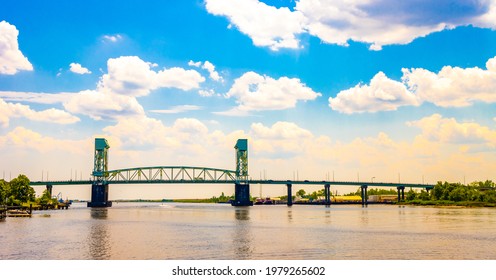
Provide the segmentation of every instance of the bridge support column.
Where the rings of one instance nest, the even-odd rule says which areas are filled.
[[[362,185],[361,188],[362,203],[362,207],[365,206],[369,205],[368,204],[367,194],[367,190],[368,186],[366,185]]]
[[[287,206],[292,206],[293,203],[292,198],[292,184],[287,184]]]
[[[399,186],[397,187],[398,193],[398,202],[404,201],[405,197],[404,195],[404,191],[405,187],[403,186]]]
[[[324,187],[325,201],[325,205],[331,205],[330,192],[330,184],[325,184]]]
[[[112,202],[108,200],[108,189],[109,185],[101,182],[93,182],[92,186],[91,201],[87,203],[87,207],[110,207],[112,206]]]
[[[53,186],[51,185],[46,185],[46,189],[48,193],[50,198],[52,198],[52,194]]]
[[[249,184],[242,184],[236,183],[235,186],[235,196],[234,201],[230,202],[232,206],[253,206],[253,202],[250,199],[250,191]]]
[[[431,189],[432,191],[433,187],[426,187],[426,192],[429,193],[430,191]]]

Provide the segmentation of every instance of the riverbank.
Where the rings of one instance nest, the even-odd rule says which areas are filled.
[[[411,200],[413,201],[397,202],[394,204],[399,205],[404,205],[425,206],[448,207],[496,207],[496,203],[483,202],[465,201],[459,201],[459,202],[443,200],[438,201],[434,201],[428,200],[429,201],[417,200]]]

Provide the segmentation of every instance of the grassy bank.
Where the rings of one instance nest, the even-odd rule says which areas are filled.
[[[449,206],[470,207],[496,207],[496,203],[483,202],[477,201],[458,201],[458,202],[446,200],[413,200],[409,201],[396,203],[398,205],[408,205],[429,206]]]

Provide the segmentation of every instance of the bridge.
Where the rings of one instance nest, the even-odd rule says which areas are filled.
[[[91,199],[87,207],[112,207],[112,202],[108,200],[109,184],[233,184],[235,189],[235,198],[230,205],[237,206],[252,206],[254,202],[250,201],[250,184],[265,184],[286,185],[288,197],[287,205],[292,206],[292,185],[324,185],[324,204],[331,205],[330,192],[331,185],[338,186],[359,186],[361,190],[362,206],[367,204],[367,187],[396,187],[398,191],[398,201],[404,200],[404,188],[422,188],[428,191],[435,186],[426,184],[375,182],[340,181],[334,181],[325,180],[321,181],[309,180],[251,180],[248,175],[248,139],[238,139],[235,146],[236,162],[235,160],[236,170],[230,170],[206,167],[170,166],[140,167],[114,170],[108,170],[108,151],[110,147],[106,139],[96,137],[95,141],[93,178],[89,180],[49,181],[34,181],[29,184],[33,186],[45,185],[50,194],[54,185],[92,185]]]

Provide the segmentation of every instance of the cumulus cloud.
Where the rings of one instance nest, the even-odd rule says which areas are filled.
[[[304,31],[304,24],[305,18],[301,12],[297,11],[292,11],[286,7],[276,8],[255,0],[206,0],[206,8],[209,13],[219,16],[224,16],[243,33],[249,36],[256,46],[266,46],[274,50],[278,50],[282,48],[299,48],[299,42],[296,36]]]
[[[72,113],[86,115],[96,120],[111,120],[122,117],[128,117],[142,115],[144,114],[144,109],[139,103],[136,98],[128,96],[116,94],[104,93],[92,90],[87,90],[74,94],[73,94],[71,98],[63,103],[65,109]]]
[[[439,114],[434,114],[417,121],[407,122],[408,125],[420,128],[424,137],[432,141],[438,141],[443,143],[464,144],[477,144],[483,143],[491,145],[492,147],[496,147],[496,131],[474,122],[465,122],[461,123],[453,118],[444,118]]]
[[[360,0],[303,0],[297,1],[293,11],[286,7],[277,8],[255,0],[206,0],[206,9],[211,14],[225,17],[244,34],[248,35],[256,46],[265,46],[275,50],[282,48],[297,48],[302,47],[297,35],[307,33],[320,38],[323,42],[347,46],[350,40],[370,44],[370,50],[380,50],[384,45],[399,44],[406,44],[417,38],[448,28],[459,26],[471,25],[481,27],[495,28],[496,1],[490,0],[465,0],[461,1],[449,0],[434,1],[426,0],[405,1],[383,0],[376,1]]]
[[[96,120],[114,120],[123,117],[140,116],[146,113],[136,98],[148,95],[152,91],[161,88],[175,88],[183,90],[197,89],[204,78],[197,72],[176,67],[155,71],[150,68],[157,64],[146,62],[135,56],[126,56],[108,60],[108,72],[100,78],[95,90],[85,90],[74,93],[56,93],[52,94],[44,93],[0,91],[0,96],[10,101],[29,102],[47,104],[62,103],[65,109],[70,113],[86,115]]]
[[[91,74],[92,72],[88,69],[82,66],[81,64],[77,63],[70,63],[70,71],[74,73],[83,75],[84,74]]]
[[[102,92],[119,94],[137,97],[147,95],[153,90],[160,88],[177,88],[183,90],[189,90],[199,88],[199,84],[206,80],[197,71],[191,70],[186,70],[182,68],[176,67],[161,70],[157,72],[150,69],[153,64],[144,61],[138,57],[134,56],[123,56],[115,59],[109,59],[107,63],[108,73],[102,76],[98,85],[98,90]]]
[[[84,140],[71,140],[65,139],[63,140],[43,135],[39,133],[23,127],[16,127],[16,128],[6,134],[7,135],[0,136],[0,147],[16,147],[24,150],[28,149],[38,151],[43,153],[52,152],[69,152],[75,154],[87,154],[87,151],[91,149],[90,141]]]
[[[253,72],[247,72],[236,80],[226,95],[227,98],[235,98],[238,106],[226,112],[221,112],[221,114],[241,115],[245,115],[252,111],[277,110],[281,110],[295,107],[298,101],[302,101],[313,100],[322,95],[315,92],[304,84],[297,78],[282,77],[277,80],[268,76],[263,76]]]
[[[360,84],[350,89],[339,92],[335,98],[329,98],[329,106],[334,110],[348,114],[356,113],[369,112],[386,111],[397,110],[397,107],[411,105],[416,106],[420,104],[419,99],[413,93],[409,92],[406,86],[402,83],[389,79],[384,73],[380,72],[372,78],[370,85],[364,85]]]
[[[9,103],[0,98],[0,125],[4,127],[8,127],[11,118],[26,118],[32,121],[37,121],[54,123],[61,124],[71,124],[79,121],[80,119],[72,115],[65,111],[53,108],[41,111],[36,111],[30,108],[29,106],[18,103]]]
[[[492,103],[496,102],[496,57],[489,59],[486,63],[486,70],[477,67],[471,68],[465,68],[446,66],[441,69],[437,74],[424,69],[403,69],[403,80],[410,90],[416,94],[423,100],[430,102],[442,107],[458,107],[469,106],[476,102],[481,102]]]
[[[360,84],[352,88],[341,91],[333,98],[329,98],[329,106],[334,110],[349,114],[355,113],[385,111],[395,110],[402,106],[418,106],[425,102],[429,102],[441,107],[462,107],[471,105],[477,102],[496,103],[496,56],[486,61],[486,70],[477,67],[465,68],[446,66],[436,73],[421,68],[409,69],[402,69],[403,75],[400,82],[387,78],[384,73],[380,72],[374,76],[369,85]]]
[[[0,74],[12,75],[22,70],[29,71],[33,71],[33,66],[28,60],[22,53],[19,48],[18,42],[18,38],[19,32],[15,26],[10,24],[5,21],[1,21],[0,24]]]
[[[207,61],[206,61],[202,63],[201,61],[197,62],[190,60],[188,63],[189,66],[197,67],[199,68],[200,67],[203,69],[207,70],[211,79],[218,82],[223,82],[223,78],[220,75],[215,69],[215,67],[211,62]]]

